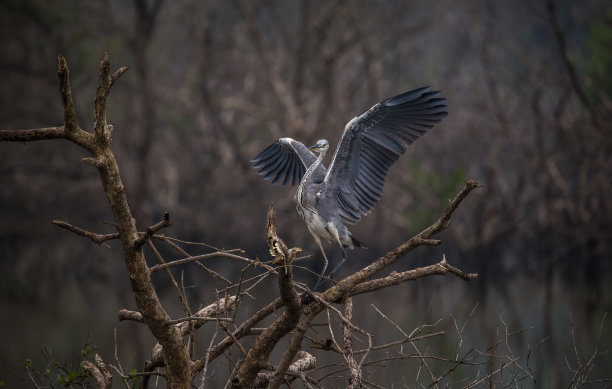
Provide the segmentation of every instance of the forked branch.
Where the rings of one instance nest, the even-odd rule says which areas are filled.
[[[395,262],[403,256],[417,247],[424,245],[436,244],[440,241],[431,239],[436,234],[442,231],[450,226],[450,218],[459,205],[467,196],[473,190],[480,186],[476,180],[468,180],[464,187],[446,207],[439,218],[430,226],[415,236],[364,268],[342,280],[325,292],[323,298],[329,302],[335,302],[346,296],[354,295],[356,291],[363,293],[375,290],[393,284],[394,277],[389,276],[387,280],[381,285],[374,282],[365,283],[366,286],[360,285],[364,280],[372,276]],[[406,279],[399,278],[396,283],[411,279],[416,275],[409,272],[424,273],[416,277],[416,278],[431,274],[445,274],[450,271],[457,275],[461,274],[451,271],[451,267],[444,261],[446,265],[438,264],[405,272]],[[477,275],[473,275],[468,278],[473,279]]]
[[[450,218],[459,205],[471,191],[479,186],[475,180],[470,180],[446,207],[437,221],[417,235],[396,248],[363,269],[345,278],[322,294],[313,294],[306,289],[299,298],[299,309],[286,309],[256,340],[253,346],[244,358],[232,382],[234,388],[245,388],[256,378],[259,370],[267,368],[269,356],[277,342],[289,332],[294,331],[292,337],[279,365],[271,379],[270,388],[279,387],[285,378],[290,362],[299,350],[301,341],[312,321],[319,313],[332,304],[354,295],[373,291],[409,280],[436,274],[443,275],[451,273],[468,281],[476,278],[477,274],[467,274],[448,264],[445,258],[438,263],[425,267],[398,273],[394,273],[380,279],[364,282],[367,278],[384,269],[418,246],[437,244],[441,241],[431,238],[449,226]],[[278,261],[287,252],[286,245],[273,233],[274,239],[270,239],[270,226],[274,227],[272,206],[268,218],[270,252]],[[353,375],[358,383],[360,365],[354,365]],[[282,270],[278,272],[280,281]]]
[[[86,132],[78,125],[69,79],[69,72],[66,60],[62,55],[58,55],[58,68],[59,86],[63,109],[64,125],[60,127],[50,127],[31,130],[0,131],[0,141],[28,141],[63,138],[68,139],[85,149],[92,155],[83,162],[96,166],[112,212],[117,233],[122,244],[125,262],[138,308],[142,318],[158,341],[163,346],[166,365],[166,376],[170,387],[191,388],[191,360],[182,340],[182,335],[178,328],[170,324],[171,319],[162,306],[152,284],[150,274],[142,248],[142,242],[149,238],[147,233],[143,239],[138,231],[127,200],[125,187],[122,182],[117,161],[111,147],[111,126],[106,123],[106,99],[113,84],[128,68],[121,68],[111,76],[108,56],[106,52],[100,63],[99,79],[94,106],[94,133]],[[104,236],[87,232],[63,222],[54,223],[99,243],[115,238],[114,234]],[[169,223],[169,218],[165,218],[162,227]]]

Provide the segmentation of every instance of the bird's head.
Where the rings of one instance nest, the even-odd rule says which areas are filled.
[[[307,148],[312,151],[319,151],[317,152],[326,151],[329,147],[329,143],[328,141],[324,139],[320,139],[313,145]]]

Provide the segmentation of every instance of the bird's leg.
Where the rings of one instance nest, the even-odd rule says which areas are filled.
[[[338,233],[334,230],[335,234],[334,235],[335,238],[338,243],[342,253],[342,257],[340,261],[332,270],[329,276],[332,280],[334,276],[337,271],[347,259],[347,255],[341,242]]]
[[[321,272],[320,273],[314,288],[315,292],[316,291],[318,286],[319,285],[326,270],[328,266],[329,261],[328,260],[320,239],[317,235],[313,234],[312,235],[313,237],[320,249],[323,255],[324,259],[324,264]]]
[[[336,263],[331,273],[328,274],[327,278],[329,278],[335,283],[336,281],[334,277],[335,272],[338,270],[345,261],[347,257],[346,253],[342,248],[341,250],[337,250],[334,254],[332,259],[329,264]],[[314,291],[318,291],[318,287],[323,279],[321,275],[315,285],[315,289],[313,289]]]
[[[346,261],[347,257],[346,251],[344,249],[341,244],[341,247],[342,257],[339,262],[339,263],[335,265],[331,272],[329,276],[332,280],[335,280],[334,276],[335,274],[344,263]]]
[[[315,240],[321,251],[324,258],[324,265],[322,270],[320,273],[321,276],[324,275],[329,263],[328,259],[322,245],[320,238],[316,235],[313,234]]]

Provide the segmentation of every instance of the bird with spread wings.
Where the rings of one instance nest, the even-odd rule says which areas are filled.
[[[363,243],[354,238],[345,223],[353,224],[369,213],[381,197],[385,178],[391,166],[406,150],[408,146],[447,115],[446,100],[439,97],[440,92],[423,87],[384,100],[353,119],[346,125],[328,170],[321,164],[329,148],[329,142],[323,138],[309,147],[291,138],[281,138],[266,148],[250,161],[264,179],[272,179],[272,184],[292,185],[299,184],[295,198],[298,212],[306,223],[324,258],[323,275],[329,264],[320,238],[339,245],[342,252],[342,259],[332,272],[331,277],[347,258],[344,248],[365,247]]]

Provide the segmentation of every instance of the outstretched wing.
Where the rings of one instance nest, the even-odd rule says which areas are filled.
[[[407,146],[431,128],[447,115],[445,98],[438,98],[440,92],[434,91],[430,92],[427,86],[382,101],[349,122],[346,127],[325,178],[325,192],[323,196],[326,201],[336,202],[340,209],[340,215],[348,222],[355,222],[368,213],[380,199],[385,179],[390,167],[406,150]]]
[[[272,179],[272,183],[275,184],[282,181],[282,185],[290,184],[294,185],[300,182],[306,170],[318,158],[304,144],[291,138],[281,138],[269,146],[250,161],[253,164],[253,168],[258,169],[257,173],[263,176],[264,180]],[[320,176],[321,182],[326,173],[325,167],[320,166],[313,174]]]

